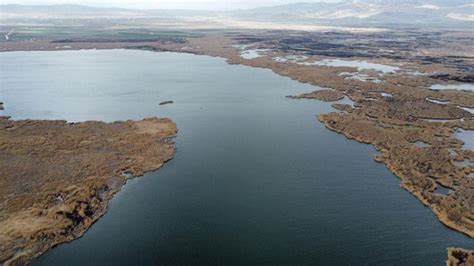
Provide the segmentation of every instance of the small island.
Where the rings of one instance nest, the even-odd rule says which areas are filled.
[[[172,104],[175,102],[173,101],[162,101],[164,102],[160,102],[159,105],[163,105]]]

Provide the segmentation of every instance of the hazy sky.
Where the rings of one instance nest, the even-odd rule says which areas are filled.
[[[281,4],[300,2],[336,2],[341,0],[139,0],[135,1],[131,0],[54,0],[0,0],[0,3],[5,4],[78,4],[94,6],[107,7],[145,8],[167,8],[190,9],[224,9],[247,8],[252,8],[264,6],[271,6]]]

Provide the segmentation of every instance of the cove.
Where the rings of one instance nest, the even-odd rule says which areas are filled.
[[[11,115],[13,119],[65,119],[69,121],[141,119],[148,116],[171,117],[179,128],[175,158],[158,171],[129,181],[110,203],[108,212],[81,238],[69,243],[60,245],[33,261],[32,265],[130,265],[139,264],[182,265],[303,264],[340,265],[348,264],[381,265],[444,265],[447,247],[452,246],[474,249],[473,240],[442,225],[431,211],[400,187],[398,178],[372,159],[376,152],[371,146],[358,143],[326,129],[316,118],[315,114],[332,111],[330,104],[313,100],[292,100],[284,97],[318,89],[277,75],[268,70],[226,64],[224,59],[184,54],[125,50],[91,50],[83,51],[1,53],[0,96],[6,108],[1,115]],[[173,104],[160,106],[159,102],[173,100]]]

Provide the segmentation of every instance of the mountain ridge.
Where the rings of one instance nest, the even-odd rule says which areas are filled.
[[[225,18],[239,20],[265,22],[281,22],[311,24],[340,24],[344,25],[379,24],[394,24],[435,25],[455,25],[474,26],[474,4],[469,0],[367,0],[350,0],[339,2],[325,2],[313,3],[303,2],[250,9],[242,9],[227,11],[215,11],[176,9],[143,9],[95,7],[73,4],[51,5],[18,5],[12,4],[0,5],[0,14],[3,19],[13,17],[17,18],[40,17],[61,17],[65,18],[72,17],[99,17],[103,16],[128,18],[139,17],[167,17],[206,16],[212,18]]]

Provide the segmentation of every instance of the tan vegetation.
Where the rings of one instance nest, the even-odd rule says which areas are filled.
[[[306,99],[315,99],[323,101],[331,102],[340,100],[344,98],[345,97],[343,93],[339,91],[329,90],[320,90],[318,91],[311,92],[309,93],[305,93],[298,96],[290,96],[287,98],[301,99],[305,98]]]
[[[139,176],[146,172],[160,168],[165,162],[173,157],[175,149],[170,139],[177,133],[176,125],[169,119],[148,118],[144,120],[107,123],[91,121],[80,123],[68,123],[64,121],[48,121],[32,120],[14,121],[0,118],[0,197],[0,260],[7,265],[23,264],[42,253],[54,245],[80,237],[106,210],[108,201],[125,183],[127,178],[125,173],[135,176]]]
[[[464,147],[462,141],[455,137],[456,129],[474,130],[473,114],[461,107],[474,108],[474,92],[452,90],[436,91],[429,89],[432,84],[452,84],[458,82],[474,82],[474,76],[469,71],[474,63],[469,46],[474,38],[472,32],[451,31],[441,32],[391,31],[373,34],[313,33],[294,31],[237,31],[210,33],[198,38],[191,38],[178,42],[155,42],[133,43],[122,42],[104,43],[97,42],[61,43],[74,49],[103,48],[122,48],[158,51],[170,51],[223,57],[231,64],[239,64],[270,69],[276,73],[303,82],[319,86],[327,89],[307,93],[293,98],[311,98],[327,101],[335,101],[347,96],[354,102],[354,106],[337,103],[333,105],[339,112],[318,115],[319,120],[328,128],[355,140],[373,145],[380,153],[373,158],[387,165],[390,170],[400,178],[402,187],[410,192],[424,204],[432,209],[442,223],[469,236],[474,238],[474,182],[472,176],[474,172],[474,151]],[[332,67],[288,61],[279,62],[273,58],[286,56],[305,56],[305,63],[340,56],[348,60],[365,60],[399,67],[404,71],[386,74],[349,67]],[[2,44],[2,50],[56,50],[56,44],[44,41],[40,42]],[[459,249],[449,249],[449,256],[448,265],[472,265],[472,252]],[[243,59],[240,55],[242,45],[266,51],[261,56],[253,59]],[[360,73],[381,81],[376,82],[345,78],[344,73]],[[438,185],[450,189],[447,195],[436,193]],[[398,42],[386,42],[388,36]],[[444,104],[436,103],[428,99],[436,99]],[[461,161],[469,162],[463,165]]]
[[[374,145],[382,153],[375,158],[386,164],[391,171],[401,178],[402,186],[431,208],[445,225],[468,235],[474,238],[474,180],[469,175],[474,172],[474,151],[463,149],[463,142],[455,138],[455,130],[459,128],[474,130],[474,115],[458,106],[474,107],[474,93],[466,91],[434,91],[427,88],[432,84],[440,82],[423,75],[388,74],[383,76],[385,82],[377,83],[343,78],[339,73],[358,70],[353,68],[275,62],[274,56],[289,55],[275,49],[270,45],[257,42],[254,46],[260,49],[266,49],[271,51],[264,56],[253,59],[245,59],[239,56],[239,52],[230,38],[218,36],[190,40],[186,47],[198,47],[193,53],[224,57],[231,63],[268,68],[279,74],[299,81],[331,89],[323,89],[291,98],[311,98],[327,101],[336,101],[346,96],[354,101],[354,107],[339,104],[334,106],[343,111],[319,115],[319,119],[330,129],[356,140]],[[444,195],[435,193],[436,185],[441,185],[450,189],[450,194]],[[439,104],[428,101],[428,99],[443,99],[447,104]],[[459,166],[454,162],[468,160],[472,162],[466,166]],[[417,142],[427,143],[426,147],[417,147]],[[430,121],[431,119],[448,120],[444,123]],[[174,50],[176,46],[169,46],[165,49]],[[451,155],[449,150],[455,150],[456,156]],[[439,70],[443,69],[443,64],[439,64]],[[391,95],[387,98],[383,93]]]
[[[449,248],[448,251],[448,260],[446,261],[446,265],[449,266],[467,266],[474,265],[474,251],[464,250],[466,249],[454,248]]]

